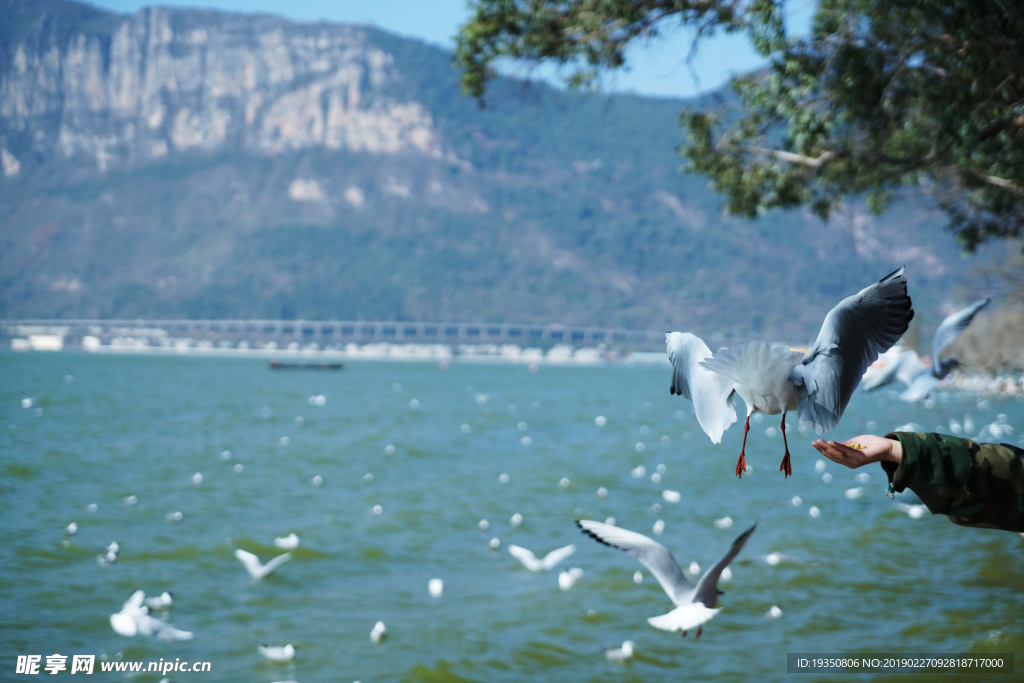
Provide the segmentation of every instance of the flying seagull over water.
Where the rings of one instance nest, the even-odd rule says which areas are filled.
[[[903,401],[914,402],[925,399],[944,377],[962,363],[956,358],[942,358],[941,354],[971,322],[977,314],[991,301],[987,298],[971,304],[946,317],[936,330],[932,343],[932,361],[930,366],[922,363],[915,351],[901,349],[891,358],[879,369],[864,377],[862,391],[868,392],[899,380],[909,387],[899,396]]]
[[[253,579],[259,580],[269,574],[280,565],[290,560],[292,557],[291,553],[285,553],[270,560],[265,565],[261,564],[257,556],[241,549],[235,549],[235,557],[240,560]]]
[[[588,520],[578,520],[577,524],[589,536],[602,543],[625,551],[639,560],[658,581],[669,597],[677,607],[665,615],[649,618],[648,623],[658,629],[670,631],[680,630],[685,638],[689,629],[698,628],[696,637],[700,638],[703,623],[707,622],[719,611],[715,606],[718,595],[723,593],[716,587],[722,573],[741,550],[758,525],[759,519],[734,540],[729,550],[703,574],[695,587],[690,584],[678,563],[667,548],[646,536],[614,526]]]
[[[745,470],[745,446],[751,414],[755,412],[770,415],[782,414],[781,428],[784,440],[785,454],[780,467],[787,478],[791,473],[785,418],[787,411],[799,410],[799,428],[823,434],[835,427],[867,367],[897,342],[906,331],[913,316],[903,267],[878,282],[843,300],[827,314],[814,345],[806,355],[785,346],[751,342],[713,353],[701,339],[690,333],[671,332],[666,335],[667,352],[674,368],[670,392],[692,400],[698,422],[714,443],[719,443],[723,433],[736,419],[734,396],[738,394],[747,406],[743,445],[737,462],[736,475],[740,477]]]
[[[508,550],[510,554],[521,562],[525,568],[532,572],[536,572],[547,571],[551,569],[575,552],[575,545],[569,545],[549,552],[542,560],[538,560],[534,553],[527,549],[516,545],[509,545]]]

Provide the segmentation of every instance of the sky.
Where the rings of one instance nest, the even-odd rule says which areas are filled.
[[[295,0],[288,2],[267,0],[88,0],[93,5],[120,13],[130,13],[149,5],[208,8],[237,12],[257,12],[275,14],[299,21],[321,21],[370,24],[397,34],[416,38],[450,49],[454,46],[454,35],[469,16],[468,2],[461,0]],[[721,87],[732,75],[762,67],[766,62],[755,53],[744,36],[717,36],[703,43],[695,57],[687,64],[692,34],[688,29],[672,29],[658,39],[635,45],[627,55],[627,68],[608,75],[603,88],[611,92],[632,92],[644,95],[670,97],[688,97]],[[807,26],[814,0],[790,0],[790,29],[800,29]],[[550,68],[531,73],[521,68],[511,73],[549,80],[554,75]]]

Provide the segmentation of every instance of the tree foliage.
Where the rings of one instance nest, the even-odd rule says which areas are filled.
[[[688,135],[682,149],[691,170],[709,176],[730,212],[753,217],[769,208],[806,206],[825,219],[849,196],[865,196],[872,211],[882,211],[898,188],[912,184],[933,195],[950,218],[950,225],[968,250],[989,239],[1021,236],[1024,221],[1024,4],[1016,0],[819,0],[809,35],[788,36],[783,20],[783,0],[476,0],[472,19],[461,29],[456,53],[464,91],[482,100],[496,60],[507,58],[532,62],[554,62],[566,68],[568,84],[579,87],[595,86],[603,72],[624,66],[628,46],[678,23],[697,27],[697,41],[718,31],[746,31],[756,50],[771,61],[768,69],[732,79],[738,100],[683,112],[682,121]]]

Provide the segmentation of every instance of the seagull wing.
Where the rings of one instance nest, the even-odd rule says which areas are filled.
[[[235,554],[236,558],[241,561],[244,566],[253,578],[261,578],[264,572],[264,568],[257,556],[241,549],[236,549]]]
[[[722,572],[740,552],[749,538],[756,529],[760,518],[734,540],[729,550],[711,567],[707,570],[698,582],[693,595],[693,602],[699,602],[710,609],[715,607],[718,595],[717,584]]]
[[[544,569],[543,565],[530,550],[516,545],[509,545],[508,548],[509,553],[523,564],[526,569],[533,572],[538,572]]]
[[[863,392],[867,393],[892,383],[899,379],[898,373],[904,361],[904,357],[908,354],[907,350],[898,347],[894,347],[881,355],[879,361],[882,367],[869,368],[861,379],[861,388]]]
[[[548,570],[554,567],[562,561],[572,555],[575,551],[575,545],[569,545],[552,551],[545,556],[541,562],[543,569]]]
[[[932,347],[933,372],[940,372],[941,362],[941,353],[944,348],[954,341],[957,336],[969,325],[975,315],[991,301],[987,298],[968,305],[945,318],[937,329],[933,338]]]
[[[122,606],[122,613],[137,613],[142,609],[145,599],[145,594],[143,590],[139,589],[134,592]]]
[[[285,553],[276,557],[275,557],[266,563],[263,568],[262,576],[265,576],[269,574],[282,564],[292,559],[292,553]]]
[[[878,282],[843,300],[828,313],[813,347],[807,357],[794,368],[788,379],[798,390],[800,430],[813,429],[820,435],[835,427],[866,369],[880,354],[893,346],[906,331],[913,316],[903,267]]]
[[[192,632],[181,630],[162,622],[158,622],[162,625],[154,629],[158,639],[166,641],[184,641],[193,639],[194,635]]]
[[[124,612],[119,612],[114,614],[110,615],[110,620],[111,626],[115,632],[122,636],[129,637],[133,637],[138,634],[138,629],[135,618],[132,614]]]
[[[587,520],[578,520],[577,523],[585,533],[603,544],[623,550],[638,559],[652,574],[675,604],[680,604],[689,595],[691,587],[678,563],[667,548],[644,535],[606,524]]]
[[[702,367],[700,362],[712,356],[710,349],[700,338],[690,333],[673,332],[666,334],[666,344],[668,355],[673,367],[670,393],[680,395],[692,401],[696,418],[713,443],[720,443],[725,430],[737,420],[734,397],[735,382],[729,378]]]

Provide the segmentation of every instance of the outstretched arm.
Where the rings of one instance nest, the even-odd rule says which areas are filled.
[[[872,435],[861,435],[843,442],[827,441],[819,438],[811,445],[826,457],[841,465],[853,469],[875,462],[892,462],[898,465],[902,462],[902,450],[900,441]]]
[[[889,477],[891,490],[898,492],[911,488],[933,514],[944,514],[959,525],[1024,532],[1024,467],[1024,451],[1008,444],[980,444],[968,439],[935,433],[901,433],[888,433],[884,438],[872,435],[862,435],[842,443],[819,440],[813,444],[818,451],[835,462],[853,468],[872,462],[880,462]]]

